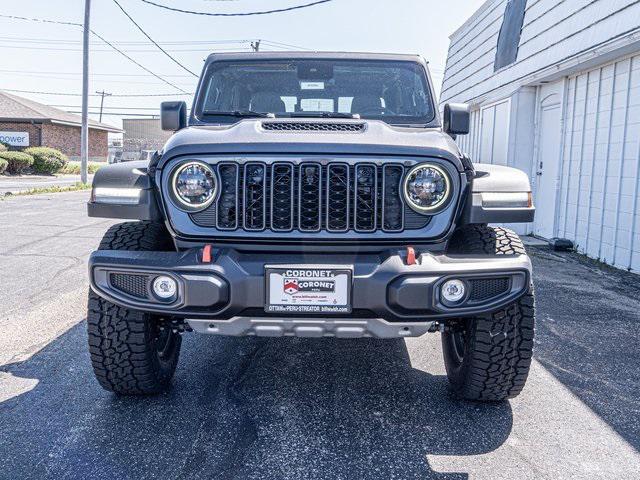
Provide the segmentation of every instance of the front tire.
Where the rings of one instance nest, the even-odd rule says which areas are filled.
[[[518,396],[524,386],[528,375],[532,358],[535,320],[535,303],[532,285],[523,297],[498,311],[470,318],[460,319],[450,323],[447,330],[442,335],[442,344],[446,371],[454,395],[460,398],[482,401],[500,401]],[[471,254],[509,255],[527,254],[519,236],[508,229],[476,225],[459,230],[454,236],[450,244],[450,253]]]
[[[181,337],[163,324],[162,319],[151,314],[122,307],[107,301],[90,290],[89,295],[87,321],[91,363],[97,380],[104,389],[122,395],[141,395],[158,393],[168,388],[175,372],[181,347]],[[151,222],[127,222],[110,227],[99,246],[99,250],[166,251],[173,248],[171,238],[162,224]]]

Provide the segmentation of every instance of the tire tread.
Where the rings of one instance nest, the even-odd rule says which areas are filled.
[[[508,398],[514,398],[522,391],[527,379],[532,359],[535,329],[535,297],[532,285],[526,294],[515,302],[499,310],[469,319],[467,325],[467,338],[469,343],[460,370],[447,363],[447,371],[454,393],[458,396],[469,400],[490,401],[501,401]],[[454,235],[449,245],[449,252],[459,254],[516,255],[526,255],[526,250],[519,236],[511,230],[500,227],[491,227],[484,225],[471,225],[458,230]],[[451,348],[445,333],[443,337],[443,349]],[[448,357],[445,351],[445,364]]]
[[[155,348],[155,331],[152,318],[149,314],[116,305],[90,291],[88,299],[88,312],[87,317],[89,350],[91,363],[98,382],[105,389],[119,394],[134,395],[156,394],[168,386],[176,368],[180,347],[180,336],[176,338],[176,352],[165,367],[160,366]],[[162,224],[150,222],[125,222],[110,227],[100,243],[99,250],[161,251],[173,248],[170,237]]]

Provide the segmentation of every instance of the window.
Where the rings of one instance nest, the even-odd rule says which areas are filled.
[[[516,61],[517,57],[527,1],[525,0],[509,0],[506,7],[504,16],[498,39],[496,55],[494,66],[495,71],[512,64]]]
[[[428,125],[435,117],[435,111],[425,69],[418,63],[412,61],[305,59],[264,59],[240,61],[220,61],[212,63],[207,70],[196,105],[196,116],[201,121],[215,123],[231,123],[238,120],[232,116],[221,114],[232,112],[250,112],[271,113],[279,117],[302,116],[306,113],[345,113],[358,114],[362,118],[381,120],[391,124],[414,125]]]

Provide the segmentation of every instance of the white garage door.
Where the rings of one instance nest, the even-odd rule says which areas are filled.
[[[502,165],[507,165],[508,159],[508,143],[509,129],[510,101],[507,99],[472,112],[470,135],[458,137],[458,144],[463,151],[469,154],[473,161],[477,163],[490,163]]]
[[[627,58],[591,71],[569,78],[564,117],[563,157],[558,222],[558,235],[575,241],[581,252],[610,264],[640,272],[640,201],[639,197],[640,175],[640,55]]]

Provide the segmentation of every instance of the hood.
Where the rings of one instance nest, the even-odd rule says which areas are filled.
[[[395,155],[440,157],[452,161],[459,169],[463,171],[458,147],[451,137],[438,129],[395,127],[376,120],[332,119],[268,119],[245,119],[232,125],[216,126],[195,126],[186,128],[173,135],[164,146],[159,167],[173,157],[184,155],[207,154],[270,154],[275,153],[325,155]]]

